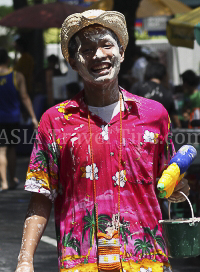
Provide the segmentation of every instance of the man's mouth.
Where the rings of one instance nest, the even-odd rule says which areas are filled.
[[[102,64],[97,64],[93,66],[92,66],[91,70],[93,71],[91,72],[98,73],[105,73],[109,71],[111,67],[111,64],[109,63],[104,63]]]

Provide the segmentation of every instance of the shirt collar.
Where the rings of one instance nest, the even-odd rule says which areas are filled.
[[[68,111],[72,111],[70,110],[76,111],[80,111],[83,115],[88,114],[88,106],[85,104],[84,99],[84,89],[78,93],[72,100],[67,101],[65,108]],[[136,98],[138,97],[134,95],[126,91],[126,90],[121,87],[119,87],[120,90],[122,94],[122,96],[124,103],[125,109],[129,112],[133,109],[135,108],[136,109],[140,103],[139,99]]]

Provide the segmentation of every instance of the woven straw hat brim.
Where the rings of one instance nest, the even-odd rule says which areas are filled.
[[[69,42],[72,37],[72,36],[85,27],[89,26],[90,25],[97,24],[102,25],[102,26],[112,30],[117,36],[125,52],[125,50],[129,41],[125,18],[123,14],[119,12],[115,11],[92,10],[89,10],[82,13],[76,13],[71,15],[66,18],[62,25],[61,32],[61,45],[62,53],[67,62],[69,58],[68,47]]]

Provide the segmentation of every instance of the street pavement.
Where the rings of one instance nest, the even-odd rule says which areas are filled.
[[[20,181],[20,185],[14,190],[0,193],[0,272],[14,272],[16,267],[18,254],[20,249],[23,225],[24,220],[30,197],[30,193],[24,191],[23,189],[29,158],[27,157],[19,157],[17,161],[17,176]],[[54,272],[58,271],[57,266],[57,255],[55,243],[55,229],[53,215],[53,210],[47,227],[44,233],[43,238],[37,249],[34,260],[34,264],[35,272]],[[200,272],[200,256],[195,258],[181,259],[170,259],[174,272]]]

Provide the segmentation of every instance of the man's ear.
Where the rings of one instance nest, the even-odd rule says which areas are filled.
[[[120,56],[121,54],[120,62],[121,64],[124,60],[124,51],[122,45],[120,48]]]
[[[69,56],[69,63],[73,70],[77,71],[76,62],[74,58],[70,58]]]

